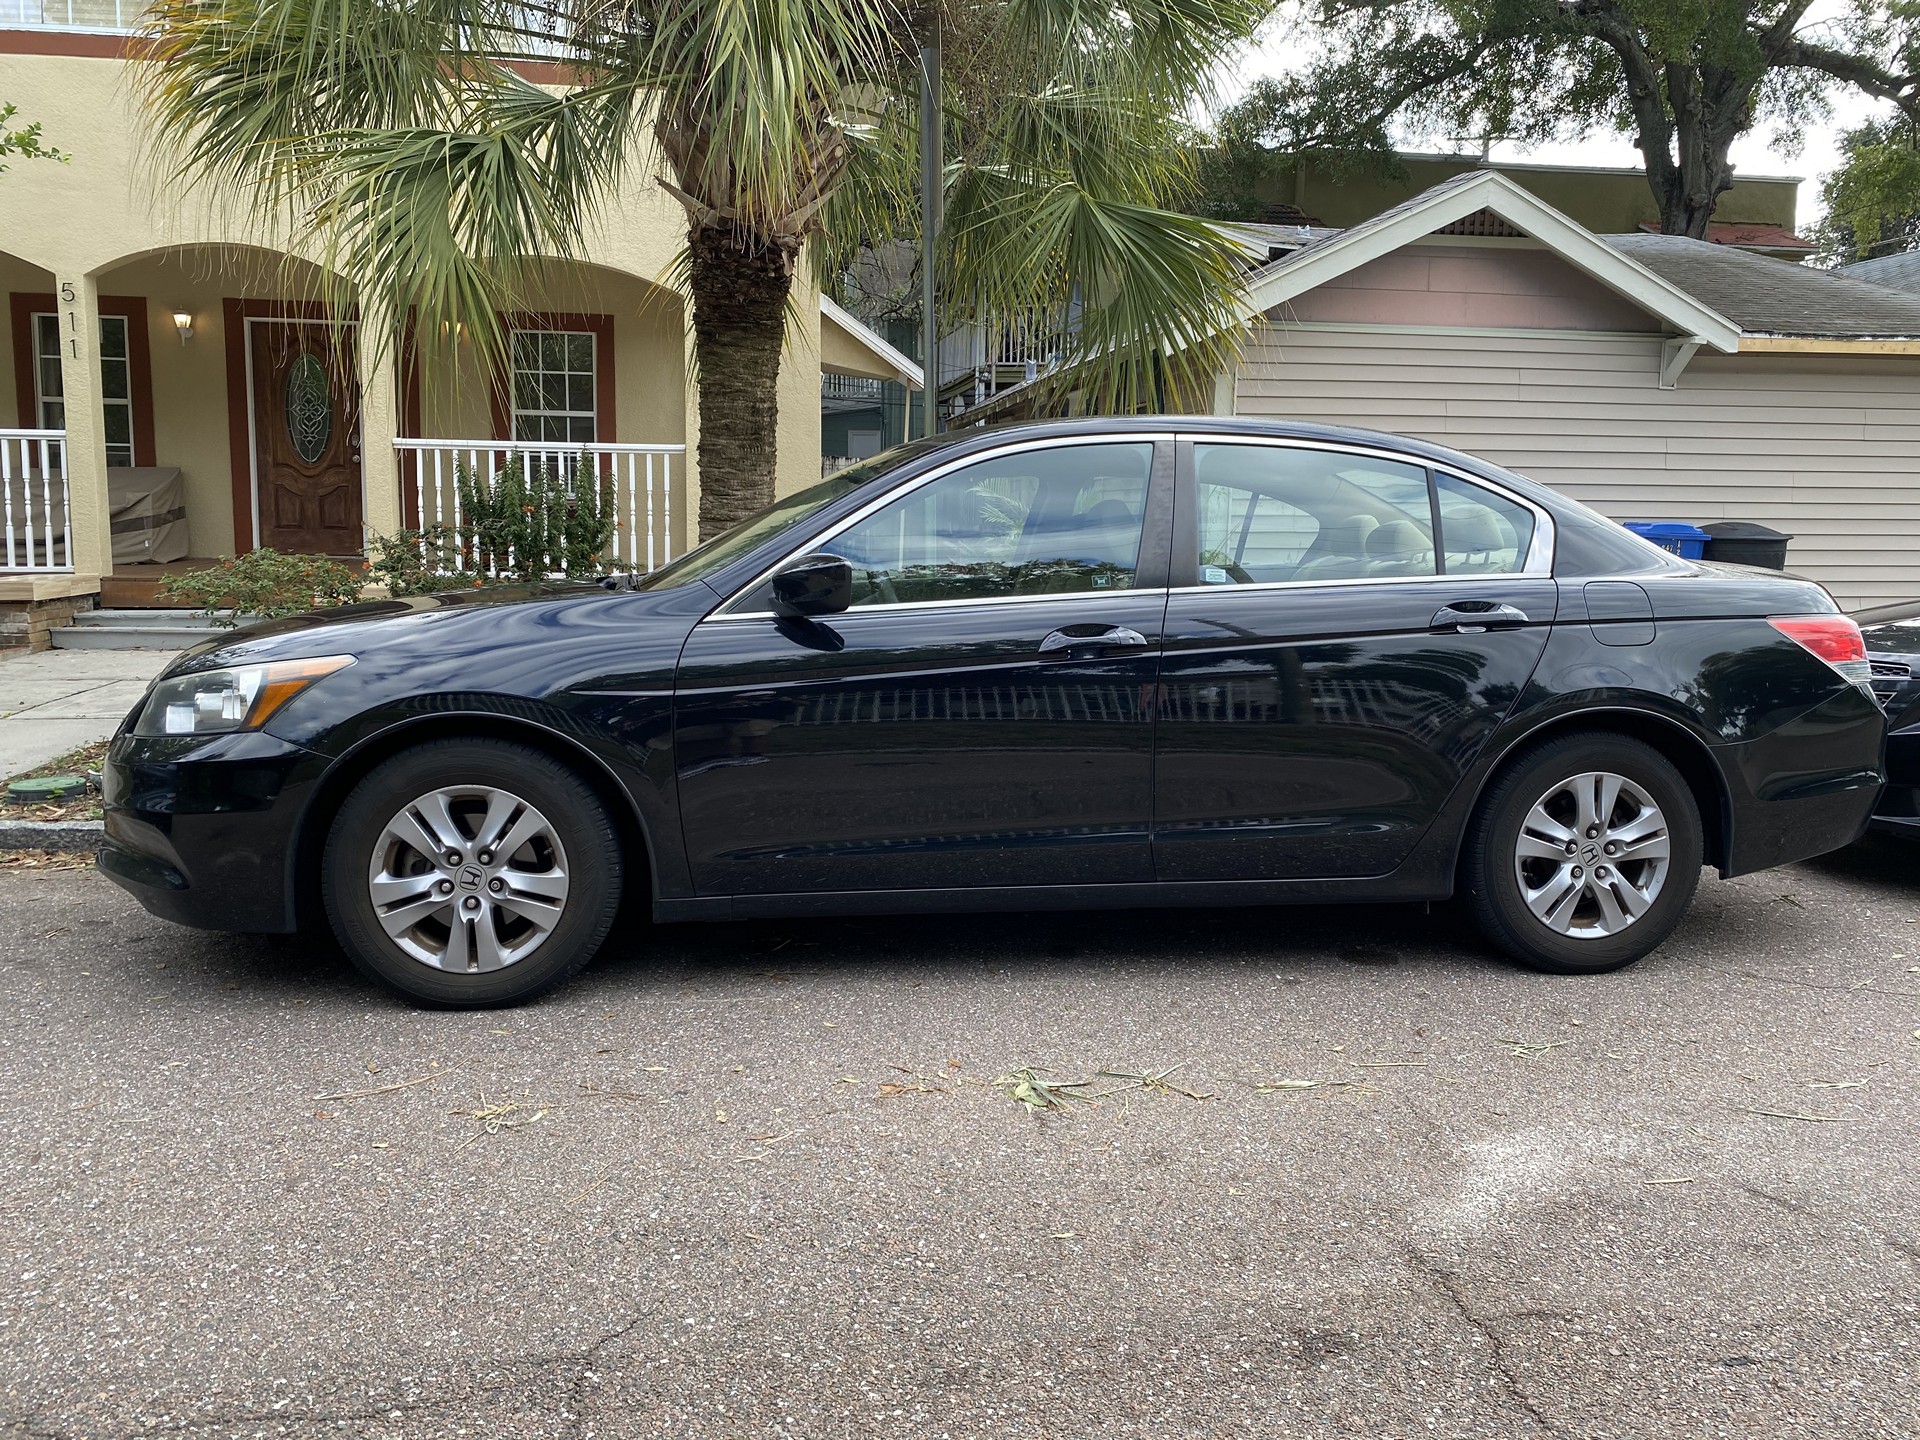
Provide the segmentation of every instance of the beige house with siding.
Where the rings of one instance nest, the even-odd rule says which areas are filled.
[[[1351,425],[1429,439],[1508,466],[1620,520],[1756,521],[1793,536],[1788,566],[1825,583],[1846,608],[1920,596],[1920,296],[1724,245],[1645,233],[1598,237],[1498,171],[1463,173],[1345,231],[1272,225],[1245,228],[1258,265],[1247,274],[1246,337],[1238,365],[1185,408]],[[965,414],[975,424],[1041,414],[1060,393],[1058,379],[1005,390]]]
[[[1724,246],[1653,234],[1595,237],[1497,173],[1481,171],[1450,181],[1375,219],[1273,260],[1250,277],[1252,332],[1236,373],[1221,378],[1213,403],[1220,413],[1308,418],[1408,434],[1465,450],[1521,472],[1620,520],[1754,520],[1793,535],[1789,567],[1824,582],[1847,608],[1920,596],[1920,297]]]
[[[328,310],[321,260],[304,235],[259,221],[221,194],[179,187],[142,126],[131,91],[126,33],[136,6],[111,0],[0,3],[0,90],[71,162],[16,161],[0,180],[0,286],[8,301],[0,352],[0,648],[38,642],[75,607],[143,602],[162,570],[267,544],[286,551],[358,556],[369,537],[450,515],[457,467],[495,468],[515,453],[591,465],[615,480],[618,559],[644,568],[687,546],[698,501],[696,390],[690,383],[687,308],[670,277],[685,231],[681,209],[647,177],[636,177],[609,207],[582,260],[549,260],[528,278],[514,313],[511,375],[484,375],[460,335],[417,335],[402,317]],[[822,372],[919,384],[917,367],[802,281],[780,384],[779,488],[785,491],[818,479]]]

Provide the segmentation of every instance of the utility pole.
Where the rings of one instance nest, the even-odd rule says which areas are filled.
[[[927,38],[920,50],[920,96],[921,226],[923,398],[924,435],[933,435],[939,428],[938,336],[936,318],[936,247],[941,221],[944,167],[940,80],[941,58],[938,9],[931,9]]]

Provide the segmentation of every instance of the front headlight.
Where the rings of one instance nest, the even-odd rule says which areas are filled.
[[[281,708],[316,681],[354,662],[351,656],[333,656],[218,669],[161,679],[150,691],[134,728],[135,735],[148,736],[226,733],[259,729]]]

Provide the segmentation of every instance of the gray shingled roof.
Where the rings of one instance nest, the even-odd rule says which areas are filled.
[[[1840,273],[1862,281],[1905,291],[1920,292],[1920,250],[1869,259],[1840,267]]]
[[[1748,334],[1825,338],[1920,338],[1920,296],[1860,279],[1684,237],[1641,233],[1599,237],[1609,245],[1738,324]]]

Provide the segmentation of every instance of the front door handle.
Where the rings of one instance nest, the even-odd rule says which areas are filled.
[[[1437,632],[1451,630],[1460,633],[1480,633],[1488,630],[1513,628],[1529,624],[1529,617],[1520,609],[1510,604],[1482,602],[1464,602],[1444,607],[1435,614],[1429,628]]]
[[[1041,656],[1072,656],[1078,653],[1104,649],[1127,648],[1146,648],[1151,642],[1140,632],[1124,627],[1073,626],[1052,631],[1042,641],[1039,648]]]

